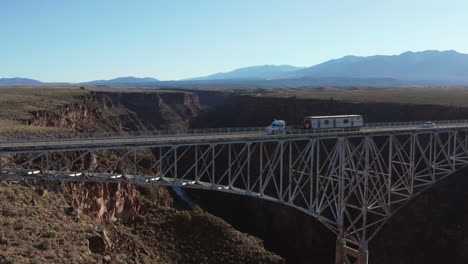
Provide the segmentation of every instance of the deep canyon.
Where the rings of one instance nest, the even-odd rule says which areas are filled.
[[[184,203],[170,190],[160,187],[153,188],[139,187],[123,184],[59,184],[44,183],[44,187],[33,189],[29,181],[21,192],[28,192],[28,187],[36,193],[57,190],[64,194],[69,208],[65,215],[83,215],[112,233],[95,231],[92,239],[87,239],[98,254],[77,262],[118,263],[117,251],[130,252],[125,261],[132,263],[154,263],[261,263],[333,263],[335,248],[335,236],[312,217],[288,207],[261,200],[215,192],[188,190],[190,197],[209,213],[191,212],[190,218],[179,209],[184,209]],[[310,115],[362,114],[367,122],[380,122],[426,120],[468,119],[468,108],[430,104],[369,103],[355,103],[338,100],[301,99],[295,96],[283,98],[217,91],[194,90],[186,91],[177,90],[156,92],[132,91],[121,92],[117,91],[94,91],[79,96],[76,102],[60,105],[50,109],[30,112],[31,116],[27,122],[30,126],[70,128],[77,133],[219,127],[233,127],[266,126],[274,119],[284,119],[289,124],[301,124],[303,116]],[[468,230],[468,195],[465,190],[468,185],[467,170],[462,170],[413,200],[394,216],[370,244],[370,263],[467,263],[464,257],[468,252],[464,245],[465,230]],[[126,245],[118,235],[124,234],[130,237],[137,236],[130,245]],[[263,242],[235,231],[232,227],[242,232],[260,238]],[[187,227],[187,221],[192,221],[194,228]],[[155,253],[153,248],[163,248],[160,253]],[[226,221],[230,226],[212,215],[216,215]],[[106,226],[107,222],[123,224]],[[188,255],[187,250],[198,253]],[[134,228],[132,233],[125,228]],[[146,202],[139,195],[145,196]]]

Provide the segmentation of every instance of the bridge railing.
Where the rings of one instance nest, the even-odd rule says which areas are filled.
[[[162,137],[194,135],[224,134],[243,133],[241,134],[257,133],[265,131],[265,127],[237,127],[233,128],[213,128],[191,129],[182,129],[142,131],[124,131],[106,132],[72,133],[55,133],[33,134],[6,134],[0,135],[0,141],[7,141],[9,142],[14,141],[37,140],[58,140],[81,139],[106,138],[113,138],[134,137],[138,136],[143,137]]]
[[[424,123],[429,122],[433,122],[436,126],[438,125],[459,124],[467,124],[468,120],[432,120],[430,121],[417,121],[397,122],[376,122],[366,123],[365,122],[364,127],[387,127],[408,126],[422,126]]]
[[[260,127],[246,127],[224,128],[212,128],[168,130],[140,131],[97,132],[83,133],[65,133],[43,134],[18,134],[0,135],[0,142],[4,141],[12,142],[35,141],[60,140],[74,140],[87,139],[110,138],[146,137],[179,137],[193,135],[197,135],[201,136],[205,135],[222,134],[252,134],[265,132],[265,126]],[[363,127],[372,133],[372,128],[395,127],[421,127],[426,121],[411,121],[409,122],[392,122],[370,123],[365,123]],[[308,134],[318,135],[332,133],[351,134],[355,131],[347,131],[338,129],[320,130],[306,130],[299,126],[288,126],[288,134],[299,134],[310,135]],[[435,127],[439,127],[445,125],[453,125],[468,126],[468,120],[434,120]]]

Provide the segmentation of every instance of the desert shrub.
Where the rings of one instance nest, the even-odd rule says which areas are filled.
[[[137,190],[138,190],[144,198],[148,199],[151,201],[155,201],[158,197],[159,196],[158,194],[157,187],[156,187],[149,185],[141,185],[140,187],[139,185]]]
[[[4,245],[8,246],[9,244],[7,236],[6,237],[5,233],[1,232],[3,233],[0,233],[0,245]]]
[[[50,239],[43,239],[37,247],[38,249],[43,250],[49,250],[54,248],[54,240]]]
[[[19,220],[14,223],[14,227],[13,227],[16,231],[24,229],[26,224],[24,220],[21,219]]]
[[[115,259],[118,264],[123,264],[128,262],[126,261],[128,257],[126,257],[128,256],[124,254],[120,254],[116,256],[116,259]]]
[[[55,238],[57,236],[57,232],[53,231],[49,231],[45,232],[42,236],[46,238]]]
[[[5,207],[2,212],[3,216],[8,217],[13,217],[17,216],[17,210],[13,207],[8,205],[6,206]]]
[[[143,195],[139,192],[138,192],[136,196],[137,201],[141,204],[142,203],[144,199]]]
[[[191,216],[190,212],[186,211],[183,211],[181,215],[182,218],[184,222],[188,223],[191,222],[192,218],[192,214]]]
[[[196,205],[193,209],[194,212],[198,214],[203,214],[204,212],[204,210],[198,205]]]
[[[38,209],[34,208],[28,207],[24,209],[23,212],[24,216],[28,217],[32,217],[32,216],[36,215],[37,212],[35,211]]]
[[[21,241],[26,241],[30,240],[31,236],[31,235],[28,231],[24,230],[17,232],[16,233],[15,239],[17,239]]]
[[[26,255],[27,256],[31,257],[35,255],[35,250],[32,246],[28,245],[24,251],[24,252]]]
[[[153,263],[151,259],[148,255],[141,253],[140,252],[139,257],[140,259],[143,264],[149,264]]]

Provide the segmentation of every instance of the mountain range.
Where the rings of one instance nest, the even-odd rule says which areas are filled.
[[[159,81],[153,78],[120,77],[110,80],[100,80],[82,83],[80,84],[105,85],[124,85],[158,87],[221,87],[264,86],[296,86],[319,85],[360,85],[383,86],[388,85],[407,86],[468,85],[468,55],[454,51],[441,51],[430,50],[419,52],[407,52],[397,55],[380,55],[364,57],[354,56],[347,56],[337,59],[333,59],[320,64],[309,67],[298,67],[287,65],[272,65],[254,66],[236,69],[232,71],[218,73],[206,76],[174,81]],[[35,80],[18,78],[0,79],[0,84],[40,84],[41,82]]]
[[[275,66],[270,65],[240,68],[230,72],[213,74],[205,77],[189,79],[191,80],[248,79],[284,79],[307,78],[355,78],[376,79],[387,78],[394,79],[406,83],[425,83],[468,84],[468,54],[464,54],[453,51],[425,51],[421,52],[406,52],[399,55],[390,55],[392,56],[381,55],[365,57],[351,56],[346,56],[338,59],[334,59],[317,65],[305,68],[300,68],[287,65]]]
[[[134,77],[128,76],[130,77],[119,77],[114,79],[108,80],[98,80],[82,83],[80,84],[100,85],[115,85],[122,84],[120,85],[131,84],[136,84],[147,83],[158,82],[159,80],[149,77],[140,78]]]
[[[17,78],[0,78],[0,85],[33,85],[42,84],[42,82],[32,79],[23,78],[19,78],[15,77]]]
[[[225,73],[221,72],[203,77],[190,78],[184,80],[210,80],[233,79],[266,79],[277,78],[280,76],[285,76],[289,73],[295,72],[306,68],[304,67],[297,67],[289,65],[265,65],[261,66],[253,66],[241,68]]]
[[[289,77],[341,77],[364,78],[391,78],[406,82],[433,82],[438,83],[443,82],[449,84],[468,84],[468,54],[464,54],[453,51],[424,51],[422,52],[406,52],[399,55],[389,56],[382,56],[382,55],[366,57],[348,56],[338,59],[329,61],[304,69],[293,72]]]

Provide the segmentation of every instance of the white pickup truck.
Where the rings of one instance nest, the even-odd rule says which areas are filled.
[[[286,124],[284,120],[274,120],[269,126],[265,128],[265,132],[270,135],[275,134],[281,134],[286,132]]]

